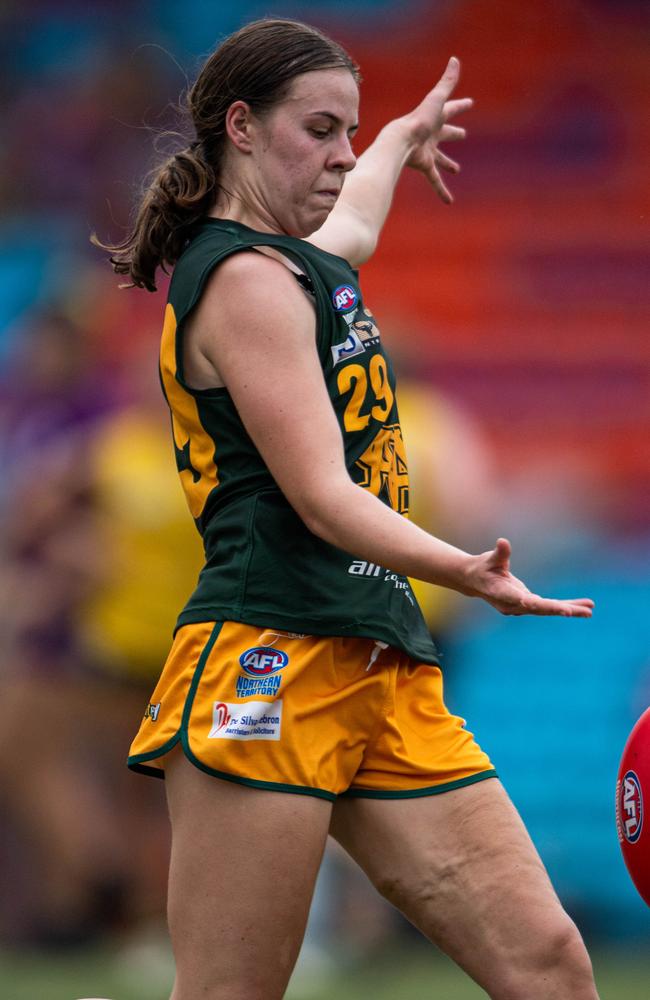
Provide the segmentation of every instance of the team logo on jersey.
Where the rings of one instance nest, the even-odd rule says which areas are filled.
[[[341,344],[331,346],[334,365],[360,354],[369,348],[378,347],[380,340],[380,333],[372,315],[367,308],[363,307],[342,316],[349,328],[347,339]]]
[[[153,723],[157,720],[160,710],[161,706],[161,702],[155,703],[149,702],[144,715],[144,719],[150,718]]]
[[[640,782],[638,776],[633,770],[628,770],[619,783],[617,799],[617,814],[619,839],[625,838],[628,843],[633,844],[637,842],[641,834],[643,823],[643,800]]]
[[[351,285],[345,284],[337,287],[332,294],[332,299],[334,307],[337,312],[347,312],[353,309],[357,305],[358,299],[358,295],[356,291]]]
[[[356,331],[351,329],[345,342],[331,347],[334,365],[364,352],[365,348]]]
[[[262,646],[258,646],[247,649],[240,657],[239,662],[242,669],[247,675],[258,677],[274,674],[283,669],[289,663],[289,657],[287,653],[274,647]]]

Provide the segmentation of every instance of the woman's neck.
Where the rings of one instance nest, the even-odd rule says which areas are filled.
[[[238,222],[258,231],[282,235],[281,231],[270,215],[259,205],[254,197],[248,197],[244,191],[238,191],[234,185],[229,185],[226,180],[220,187],[216,200],[208,214],[211,217]]]

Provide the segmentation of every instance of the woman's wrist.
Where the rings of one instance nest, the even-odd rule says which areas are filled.
[[[476,557],[439,539],[435,539],[436,545],[443,547],[443,551],[436,554],[437,571],[434,578],[429,577],[429,581],[437,585],[454,590],[466,596],[476,596],[477,592],[472,580],[472,576]],[[428,579],[423,574],[422,579]]]
[[[402,167],[417,144],[414,132],[413,124],[409,121],[410,115],[406,115],[392,120],[385,125],[378,135],[378,139],[398,148],[401,162]]]

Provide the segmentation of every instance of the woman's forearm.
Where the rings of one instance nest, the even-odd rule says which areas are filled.
[[[391,204],[394,191],[402,169],[412,149],[407,130],[399,118],[387,124],[368,148],[359,158],[353,171],[346,176],[344,186],[337,202],[324,225],[309,239],[319,247],[345,257],[356,267],[368,260],[374,251]]]
[[[408,131],[399,118],[387,124],[379,133],[373,142],[359,158],[353,171],[346,177],[340,198],[332,213],[333,216],[352,212],[358,218],[374,248],[390,208],[396,185],[403,167],[412,149]]]
[[[389,507],[375,496],[348,480],[342,480],[330,486],[326,496],[321,495],[315,509],[311,513],[305,509],[301,513],[311,531],[331,544],[348,552],[351,556],[371,562],[397,573],[456,590],[468,594],[466,572],[472,558],[469,554],[429,534]]]
[[[531,592],[524,583],[510,572],[511,545],[506,539],[500,538],[493,549],[477,555],[471,555],[427,533],[393,510],[372,494],[349,481],[341,479],[332,485],[316,506],[313,517],[304,519],[313,532],[332,544],[350,553],[352,557],[376,564],[397,574],[412,577],[455,590],[467,596],[480,597],[503,614],[535,614],[585,618],[592,616],[593,601],[587,598],[561,599],[546,598]]]
[[[422,173],[429,181],[443,202],[450,204],[454,199],[442,179],[439,168],[455,174],[460,167],[438,149],[439,143],[464,138],[465,130],[450,124],[451,119],[472,106],[471,98],[449,100],[458,80],[460,65],[453,56],[443,75],[436,85],[412,111],[389,122],[359,159],[352,172],[347,175],[338,201],[324,225],[308,238],[314,244],[348,259],[353,266],[358,266],[371,256],[390,207],[394,191],[402,169],[406,165]]]

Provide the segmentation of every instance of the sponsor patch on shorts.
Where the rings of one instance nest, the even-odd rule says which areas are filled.
[[[274,702],[250,701],[243,703],[213,702],[212,728],[207,736],[211,739],[250,740],[279,740],[281,734],[282,700]]]

